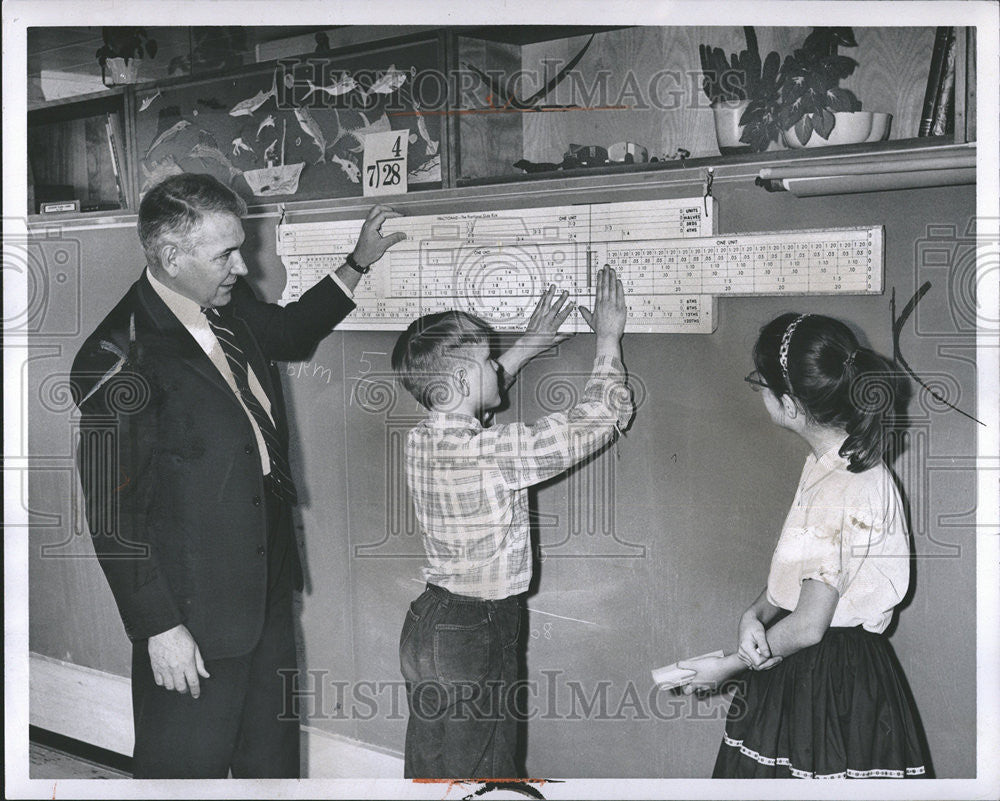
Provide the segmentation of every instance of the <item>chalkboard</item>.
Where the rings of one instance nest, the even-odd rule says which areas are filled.
[[[347,56],[312,54],[283,59],[242,75],[148,90],[138,95],[137,134],[141,194],[167,176],[182,171],[211,173],[252,203],[362,195],[361,177],[364,136],[370,132],[407,129],[409,184],[424,188],[441,186],[442,93],[437,39],[389,48],[374,48]]]
[[[618,444],[534,492],[536,563],[525,642],[532,719],[527,728],[527,770],[534,776],[708,777],[720,739],[728,700],[718,697],[701,703],[656,691],[648,671],[679,658],[733,645],[737,617],[765,584],[770,556],[807,450],[798,438],[773,426],[759,401],[741,379],[752,369],[751,350],[759,326],[787,310],[822,312],[845,319],[867,335],[874,348],[892,354],[889,292],[897,290],[900,307],[925,277],[936,283],[922,326],[942,333],[957,301],[942,274],[914,270],[914,244],[926,238],[925,220],[949,219],[962,232],[973,209],[973,192],[962,190],[858,196],[850,203],[824,198],[808,204],[751,187],[718,189],[720,232],[782,229],[886,225],[885,293],[868,297],[720,298],[718,328],[711,336],[626,335],[623,350],[640,406],[633,427]],[[423,416],[419,406],[392,381],[388,357],[397,336],[393,332],[345,333],[330,336],[307,364],[286,366],[286,378],[295,411],[296,448],[310,502],[301,511],[312,590],[303,607],[306,663],[326,676],[355,676],[344,701],[345,719],[320,714],[316,724],[398,752],[406,726],[396,648],[407,604],[421,592],[422,550],[399,459],[407,430]],[[926,514],[913,521],[917,550],[927,559],[916,563],[912,606],[903,612],[893,640],[917,697],[936,759],[951,772],[969,769],[945,731],[972,741],[936,718],[944,691],[930,668],[929,633],[944,624],[943,595],[956,591],[972,604],[972,588],[944,587],[973,571],[971,560],[947,558],[973,547],[969,529],[940,530]],[[526,367],[499,422],[533,419],[569,403],[589,373],[594,343],[580,334]],[[974,452],[974,424],[915,396],[912,412],[915,433],[926,452]],[[908,494],[935,509],[973,510],[975,472],[938,472],[930,489],[913,462],[896,465]],[[971,390],[975,368],[959,360],[940,360],[929,336],[907,342],[907,357]],[[967,687],[974,681],[974,648],[951,629],[957,625],[971,638],[973,624],[948,618],[946,636]],[[498,197],[451,200],[451,208],[524,203],[524,196]],[[575,202],[618,199],[615,188],[576,193]],[[418,213],[446,211],[450,204],[402,202],[402,210]],[[975,702],[949,694],[958,718],[972,720]],[[685,196],[684,189],[646,189],[653,194]],[[274,246],[270,226],[260,244],[265,253]],[[344,622],[346,584],[352,618]]]
[[[750,350],[760,326],[784,311],[823,312],[849,321],[881,352],[892,354],[890,292],[901,306],[926,279],[933,283],[900,343],[908,362],[971,412],[976,392],[973,331],[968,328],[970,220],[975,210],[975,189],[958,187],[803,200],[741,184],[716,182],[720,232],[885,225],[885,294],[859,297],[722,298],[716,332],[706,336],[626,335],[623,350],[640,408],[629,434],[584,465],[540,487],[532,496],[537,560],[525,637],[530,688],[526,762],[533,776],[622,777],[708,777],[721,738],[726,699],[697,701],[655,692],[649,670],[683,657],[733,645],[738,614],[758,593],[807,448],[796,436],[775,428],[741,378],[751,370]],[[406,715],[396,650],[406,605],[421,592],[421,550],[398,459],[406,431],[422,413],[391,381],[388,358],[396,332],[334,332],[306,362],[282,366],[293,434],[292,459],[303,500],[295,515],[308,579],[299,614],[304,688],[321,691],[303,706],[303,724],[400,753]],[[973,776],[976,750],[975,595],[975,424],[917,393],[910,406],[912,446],[895,466],[910,503],[917,558],[911,598],[891,638],[918,703],[938,776]],[[142,255],[131,229],[76,232],[85,279],[78,282],[79,301],[52,315],[52,340],[41,339],[29,367],[31,451],[47,458],[31,476],[30,648],[37,653],[122,675],[128,672],[128,646],[98,566],[87,555],[86,533],[73,534],[72,405],[51,399],[52,374],[66,373],[76,348],[141,271]],[[594,342],[583,333],[526,367],[499,422],[530,420],[570,401],[590,370]],[[564,202],[566,197],[521,193],[514,187],[401,199],[397,206],[413,213]],[[261,295],[276,301],[285,285],[272,218],[247,219],[244,255]],[[578,202],[689,196],[693,188],[602,179],[601,185],[566,182]],[[67,540],[65,560],[43,557],[42,546]],[[364,203],[331,212],[326,218],[363,217]],[[920,258],[921,247],[952,254],[948,263]]]

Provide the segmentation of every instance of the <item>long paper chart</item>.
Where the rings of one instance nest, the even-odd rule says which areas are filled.
[[[385,222],[382,233],[404,230],[408,239],[394,246],[354,291],[358,307],[340,326],[349,329],[401,330],[422,314],[456,307],[477,314],[499,330],[523,328],[540,294],[550,283],[568,291],[575,302],[591,307],[598,268],[607,263],[616,268],[624,284],[630,307],[628,331],[647,333],[710,333],[714,330],[718,295],[865,294],[882,292],[882,227],[713,235],[713,206],[695,198],[402,217]],[[281,303],[287,303],[340,264],[357,240],[361,220],[279,225],[277,249],[289,273]],[[573,315],[563,330],[587,330],[581,317]]]

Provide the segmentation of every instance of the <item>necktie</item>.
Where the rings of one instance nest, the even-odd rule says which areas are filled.
[[[221,346],[236,382],[242,401],[253,417],[264,439],[271,468],[270,474],[279,497],[291,504],[297,503],[297,493],[291,475],[289,464],[282,449],[276,428],[270,417],[251,390],[248,379],[248,363],[247,358],[237,341],[235,335],[216,309],[202,309]]]

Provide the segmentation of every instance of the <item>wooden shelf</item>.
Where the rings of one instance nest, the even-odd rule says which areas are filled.
[[[653,163],[604,165],[599,167],[551,171],[514,176],[498,176],[474,179],[458,179],[458,187],[471,187],[590,176],[601,176],[704,170],[710,166],[720,174],[725,174],[733,168],[762,167],[770,165],[803,162],[821,162],[832,159],[847,159],[882,154],[887,158],[910,156],[919,151],[934,152],[943,149],[966,149],[975,145],[956,145],[952,136],[938,136],[860,144],[796,150],[792,149],[777,151],[690,159],[661,161]]]

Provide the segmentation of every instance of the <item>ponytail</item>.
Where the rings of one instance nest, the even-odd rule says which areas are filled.
[[[896,389],[894,375],[890,363],[878,354],[866,348],[858,348],[845,361],[843,379],[848,385],[849,408],[844,425],[847,436],[839,451],[840,455],[848,459],[850,472],[862,472],[875,466],[882,458],[886,450],[888,434],[895,426]]]

